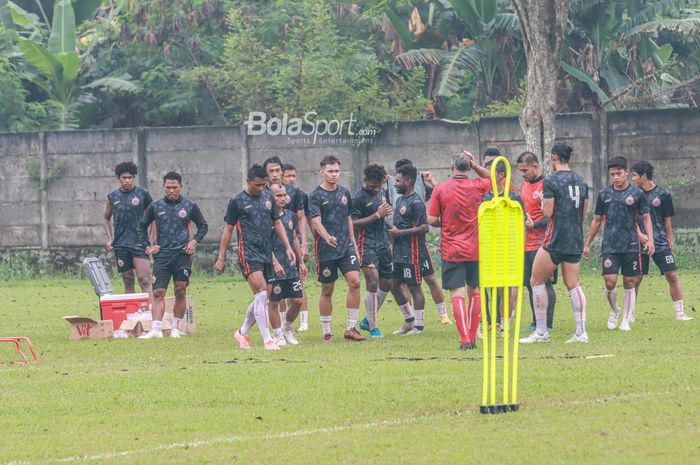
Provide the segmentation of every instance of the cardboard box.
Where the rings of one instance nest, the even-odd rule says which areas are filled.
[[[91,339],[108,339],[113,337],[114,331],[113,322],[109,320],[96,321],[90,318],[77,316],[65,316],[64,319],[71,325],[70,340]]]
[[[193,297],[188,295],[186,298],[186,304],[185,315],[180,324],[180,330],[185,332],[188,336],[196,333],[196,329],[194,313],[194,301]],[[163,320],[171,322],[173,317],[173,312],[175,300],[175,297],[165,297],[165,315]]]
[[[152,328],[152,320],[124,320],[118,330],[126,333],[126,337],[137,338],[143,334],[149,332]],[[171,328],[170,322],[164,319],[162,328],[164,336],[169,336]]]

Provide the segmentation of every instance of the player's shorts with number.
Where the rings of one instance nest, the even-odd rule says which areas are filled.
[[[293,278],[295,279],[277,280],[271,282],[270,300],[277,302],[287,298],[302,298],[302,283],[300,278]]]
[[[676,265],[675,258],[670,249],[666,249],[655,252],[652,258],[661,272],[664,273],[676,270]],[[649,274],[650,259],[647,254],[641,256],[642,262],[642,271],[645,275]]]
[[[403,282],[412,287],[419,286],[421,285],[423,277],[432,275],[434,271],[431,260],[428,258],[422,258],[419,262],[409,263],[393,263],[393,278],[398,281]]]
[[[338,271],[345,275],[347,273],[353,271],[360,271],[360,263],[353,249],[349,249],[345,256],[338,259],[326,261],[322,261],[317,264],[318,281],[322,283],[328,283],[335,282],[338,278]]]
[[[617,253],[603,254],[602,259],[602,275],[614,275],[621,274],[624,276],[638,276],[642,274],[641,265],[641,258],[639,253],[635,253]]]

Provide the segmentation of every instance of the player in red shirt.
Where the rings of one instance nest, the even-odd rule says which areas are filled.
[[[530,281],[534,260],[538,250],[542,245],[549,220],[542,213],[541,207],[543,196],[543,183],[544,179],[537,156],[531,152],[525,150],[517,159],[518,168],[523,178],[520,194],[524,207],[526,215],[525,227],[526,231],[525,251],[524,284],[528,289],[533,318],[533,323],[527,330],[534,331],[536,326],[533,299],[533,293]],[[556,293],[554,289],[554,280],[550,279],[545,282],[548,297],[547,316],[547,325],[550,332],[553,328],[553,316],[556,299]]]
[[[437,185],[433,192],[428,210],[428,223],[432,226],[441,228],[440,254],[442,259],[442,287],[450,291],[450,295],[453,313],[461,340],[460,349],[475,349],[476,334],[480,318],[480,300],[478,278],[478,229],[477,216],[479,207],[484,197],[491,188],[488,170],[478,165],[473,155],[466,151],[452,157],[451,168],[451,179]],[[469,179],[468,172],[472,169],[479,175],[481,179]],[[469,298],[469,310],[465,304],[465,284]]]

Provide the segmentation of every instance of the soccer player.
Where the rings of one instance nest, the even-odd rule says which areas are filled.
[[[488,170],[478,165],[473,155],[466,151],[453,156],[451,160],[451,178],[435,187],[429,206],[427,220],[430,225],[441,228],[440,254],[442,259],[442,288],[449,290],[454,319],[460,336],[460,348],[464,350],[475,348],[476,333],[479,323],[481,310],[478,277],[478,234],[477,213],[482,200],[491,188]],[[472,169],[479,175],[480,179],[470,179],[467,174]],[[467,293],[469,300],[469,307],[465,306]]]
[[[307,270],[302,258],[302,253],[297,236],[297,215],[289,209],[285,208],[288,203],[289,196],[285,187],[279,181],[268,185],[273,196],[278,215],[286,234],[288,242],[292,247],[295,253],[295,262],[290,262],[287,257],[285,246],[276,234],[272,234],[272,260],[274,273],[270,280],[271,287],[269,317],[273,332],[273,336],[279,346],[290,345],[298,345],[299,341],[294,337],[293,324],[298,314],[302,301],[302,284],[301,277],[306,275]],[[284,325],[282,325],[279,308],[281,303],[284,299],[289,299],[289,306],[284,314]]]
[[[246,350],[250,348],[248,333],[253,325],[257,323],[264,343],[264,350],[279,350],[279,346],[271,336],[268,328],[267,287],[267,280],[272,278],[272,237],[275,233],[282,243],[289,262],[296,261],[296,257],[289,244],[285,230],[280,220],[278,210],[274,208],[272,194],[266,189],[267,181],[267,172],[259,165],[253,165],[248,172],[245,189],[230,200],[226,211],[224,229],[220,243],[215,269],[221,274],[225,269],[226,251],[231,240],[235,226],[237,233],[237,249],[240,269],[247,281],[254,295],[254,299],[247,308],[245,321],[240,329],[233,334],[240,348]]]
[[[646,161],[640,161],[632,166],[632,181],[643,191],[649,205],[653,231],[653,239],[655,252],[652,257],[656,265],[667,280],[677,320],[682,321],[694,320],[685,314],[684,310],[682,289],[676,271],[676,263],[673,254],[672,215],[674,217],[674,210],[671,193],[667,190],[655,184],[653,180],[654,166]],[[649,273],[650,257],[645,249],[642,255],[642,273],[639,277],[636,286],[637,293],[642,280],[643,276]],[[652,238],[644,235],[645,242]]]
[[[121,162],[115,168],[115,174],[119,181],[121,187],[108,194],[104,210],[103,225],[108,237],[106,249],[114,252],[117,263],[117,267],[124,283],[125,293],[129,294],[135,292],[135,273],[142,291],[149,294],[149,300],[153,302],[153,294],[150,279],[150,268],[149,259],[145,251],[146,243],[140,243],[137,231],[138,223],[145,211],[152,202],[152,198],[148,192],[134,184],[137,173],[137,166],[132,162]],[[114,225],[114,232],[112,228],[112,217]]]
[[[543,243],[535,256],[532,267],[530,283],[532,290],[536,324],[536,329],[527,337],[520,339],[520,343],[540,343],[549,342],[547,319],[548,298],[546,282],[560,264],[564,283],[568,290],[576,322],[575,334],[566,343],[588,342],[585,324],[586,318],[586,299],[579,280],[580,259],[583,248],[583,221],[588,205],[588,186],[582,177],[570,169],[569,164],[573,149],[565,143],[559,142],[554,144],[550,157],[553,172],[543,180],[542,212],[549,220]]]
[[[291,164],[285,163],[282,167],[283,172],[282,179],[282,183],[286,186],[294,186],[301,195],[304,212],[308,211],[308,197],[306,193],[296,186],[297,172],[295,167]],[[308,298],[305,288],[303,288],[302,304],[299,313],[299,331],[308,331]],[[306,228],[307,221],[304,217],[304,228],[298,226],[303,233],[303,237],[300,233],[297,236],[300,242],[304,263],[308,256],[308,234]],[[305,277],[302,276],[302,285]]]
[[[531,152],[525,151],[518,156],[517,161],[518,168],[523,178],[520,194],[526,215],[525,228],[526,237],[525,248],[524,284],[528,290],[530,303],[532,310],[532,323],[528,329],[533,332],[536,328],[536,323],[532,289],[530,282],[535,257],[543,242],[548,221],[542,212],[543,184],[544,180],[537,156]],[[550,332],[553,328],[553,317],[556,298],[553,279],[546,279],[545,284],[548,297],[547,316],[547,327]]]
[[[311,219],[315,240],[315,254],[317,266],[318,279],[322,286],[319,302],[320,316],[324,340],[328,342],[332,340],[331,324],[332,318],[332,298],[335,282],[338,278],[338,271],[342,272],[348,285],[346,304],[348,315],[344,338],[351,341],[363,341],[367,339],[356,328],[360,302],[360,269],[351,216],[352,202],[350,191],[338,184],[340,172],[340,161],[335,157],[330,155],[323,158],[320,163],[323,182],[308,195],[308,215]]]
[[[141,243],[148,243],[147,229],[154,221],[157,229],[157,242],[146,247],[145,253],[154,257],[153,275],[154,279],[153,289],[154,301],[152,306],[153,324],[151,331],[141,336],[141,339],[162,338],[162,322],[165,308],[164,299],[171,277],[174,282],[175,298],[172,327],[170,336],[176,338],[186,335],[179,328],[180,321],[184,316],[186,304],[186,291],[192,271],[191,264],[197,245],[207,234],[208,226],[197,204],[191,200],[181,195],[182,178],[179,173],[170,171],[163,178],[165,197],[150,204],[139,222],[137,231]],[[197,232],[192,238],[190,232],[192,222],[197,226]]]
[[[394,241],[393,258],[393,284],[392,290],[398,305],[404,317],[404,324],[393,334],[421,334],[424,329],[424,316],[425,298],[421,287],[422,277],[433,275],[434,272],[425,236],[429,229],[424,200],[413,190],[418,175],[417,170],[413,165],[404,165],[399,168],[396,176],[395,187],[400,196],[396,201],[393,214],[393,225],[389,232]],[[402,290],[402,283],[405,283],[413,299],[415,313]]]
[[[379,338],[384,337],[377,325],[377,314],[392,287],[393,268],[389,237],[384,219],[391,214],[392,209],[387,200],[387,191],[382,187],[386,180],[387,174],[383,166],[370,164],[365,167],[363,187],[358,190],[352,200],[352,210],[351,214],[358,247],[359,259],[366,283],[365,304],[367,315],[360,323],[360,329],[370,330],[370,337]]]
[[[627,159],[620,157],[614,157],[608,161],[608,171],[612,184],[599,192],[596,203],[595,212],[584,247],[583,256],[587,259],[590,253],[590,245],[603,223],[604,227],[602,246],[602,272],[604,279],[607,299],[611,309],[607,327],[612,330],[617,327],[620,311],[617,301],[617,291],[616,286],[619,272],[622,272],[624,289],[623,302],[624,313],[619,327],[620,331],[630,331],[630,321],[634,313],[636,298],[635,284],[641,273],[641,246],[637,231],[637,218],[642,217],[644,229],[642,233],[653,238],[652,224],[647,199],[641,189],[630,184],[627,177],[628,173]],[[649,240],[646,247],[650,256],[654,255],[654,240]]]
[[[491,163],[498,157],[502,155],[499,149],[494,147],[490,147],[485,150],[483,154],[482,167],[490,168]]]

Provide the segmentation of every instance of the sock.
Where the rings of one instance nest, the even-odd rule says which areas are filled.
[[[681,300],[675,301],[673,303],[674,309],[677,317],[678,317],[684,314],[684,306],[682,298]]]
[[[619,314],[619,308],[617,304],[617,288],[610,290],[606,288],[605,290],[605,294],[611,309],[611,313],[612,312],[616,314]]]
[[[268,326],[267,303],[267,291],[263,291],[255,294],[254,311],[254,316],[262,337],[263,341],[265,344],[272,339]]]
[[[405,322],[410,322],[415,320],[413,310],[411,307],[410,303],[405,303],[407,304],[402,305],[399,307],[404,318]]]
[[[536,324],[536,333],[541,336],[547,332],[546,320],[546,316],[548,301],[548,297],[546,287],[544,284],[532,286],[533,292],[533,302],[535,310]]]
[[[174,329],[178,329],[179,331],[179,327],[181,319],[174,316],[171,324],[171,328]]]
[[[441,317],[447,314],[446,304],[447,303],[444,302],[436,304],[438,310]]]
[[[320,316],[320,318],[323,334],[331,334],[331,326],[332,316]]]
[[[379,310],[383,304],[388,294],[388,291],[384,291],[380,289],[379,288],[376,294],[377,294],[377,299],[376,312],[378,313]]]
[[[283,323],[282,328],[284,332],[293,332],[293,322],[290,322],[286,320]]]
[[[465,299],[461,297],[455,297],[451,299],[453,315],[458,332],[460,336],[460,342],[464,344],[470,341],[468,331],[469,326],[467,322],[467,318],[465,306]]]
[[[308,310],[305,309],[301,309],[299,313],[300,323],[301,324],[308,324]]]
[[[152,330],[158,331],[162,331],[162,321],[157,320],[153,320],[152,325]]]
[[[278,338],[283,337],[283,332],[281,327],[279,328],[273,328],[273,334],[275,338]]]
[[[531,287],[528,283],[527,287],[529,299],[529,301],[532,313],[532,325],[535,326],[536,324],[536,319],[534,311],[533,292]]]
[[[547,291],[548,296],[547,317],[547,327],[552,329],[553,325],[553,318],[554,310],[556,302],[556,294],[553,283],[551,281],[547,281],[545,284]],[[585,295],[584,298],[585,301]]]
[[[246,312],[246,317],[244,323],[239,331],[241,335],[246,336],[249,334],[250,330],[255,323],[254,309],[255,301],[254,299],[249,305]]]
[[[371,329],[377,328],[376,320],[377,312],[377,293],[366,291],[365,296],[365,304],[367,316],[368,321]]]
[[[347,310],[348,314],[347,323],[347,330],[350,330],[355,328],[357,324],[357,320],[359,313],[359,309],[352,309],[348,308]]]
[[[481,298],[480,293],[473,293],[468,295],[469,302],[468,313],[467,317],[469,322],[468,333],[469,340],[475,342],[478,328],[481,318]]]
[[[568,291],[569,293],[576,323],[576,335],[580,336],[586,332],[585,324],[586,318],[586,300],[585,295],[581,287],[579,286]]]
[[[422,330],[424,327],[424,309],[415,309],[414,313],[415,315],[415,327],[418,329]]]
[[[631,289],[624,289],[623,300],[624,313],[623,316],[623,321],[629,321],[634,312],[636,300],[636,296],[635,289],[633,288]]]

